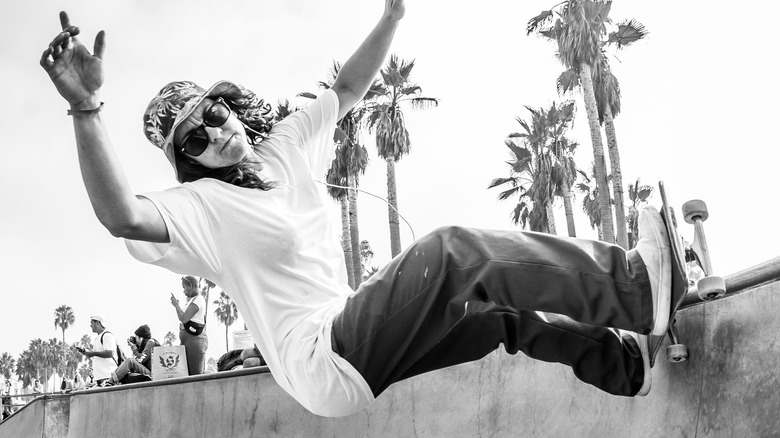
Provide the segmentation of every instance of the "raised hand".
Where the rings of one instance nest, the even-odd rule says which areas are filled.
[[[399,20],[403,18],[405,14],[405,4],[404,0],[385,0],[385,15],[390,18],[395,20]]]
[[[104,74],[102,60],[105,50],[105,32],[100,30],[95,39],[94,56],[77,37],[81,30],[75,26],[71,25],[67,13],[63,11],[59,13],[62,30],[52,41],[41,57],[40,64],[48,74],[58,91],[70,104],[72,109],[95,109],[100,103],[99,92],[104,80]]]

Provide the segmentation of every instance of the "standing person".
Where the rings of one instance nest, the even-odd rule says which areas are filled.
[[[189,375],[203,374],[205,367],[205,357],[208,345],[208,340],[205,330],[206,303],[198,285],[198,280],[191,276],[186,276],[181,278],[183,292],[188,300],[183,309],[180,305],[178,300],[171,294],[171,301],[180,322],[180,343],[185,346]]]
[[[97,335],[94,341],[92,350],[86,350],[82,347],[76,347],[76,350],[92,360],[92,367],[94,382],[98,385],[100,385],[111,377],[111,373],[117,366],[118,362],[117,353],[117,343],[113,334],[105,328],[105,317],[99,313],[90,317],[90,325],[92,332]]]
[[[144,116],[146,138],[163,151],[181,185],[162,192],[134,195],[114,152],[100,113],[105,36],[102,31],[96,36],[94,57],[77,37],[79,30],[61,13],[62,30],[41,57],[41,64],[71,108],[81,169],[87,191],[98,218],[113,235],[123,237],[132,255],[141,261],[210,279],[231,293],[277,383],[308,410],[323,416],[347,415],[361,410],[393,383],[421,373],[481,358],[503,343],[509,353],[521,351],[533,358],[570,365],[578,378],[612,394],[630,396],[647,394],[651,380],[646,334],[665,334],[670,312],[670,243],[657,210],[646,208],[640,218],[640,243],[628,253],[616,245],[526,232],[487,231],[460,227],[444,227],[418,240],[354,292],[348,286],[343,253],[338,240],[340,225],[323,185],[319,183],[334,155],[333,134],[336,122],[363,97],[387,56],[393,35],[406,10],[404,0],[385,0],[384,12],[375,28],[341,69],[333,85],[308,106],[272,126],[268,106],[252,92],[225,80],[205,89],[190,82],[169,83],[154,97]]]
[[[152,338],[151,332],[149,326],[145,324],[137,329],[134,333],[127,341],[128,345],[131,349],[132,355],[124,360],[112,373],[105,385],[115,385],[123,381],[123,379],[131,373],[141,374],[145,376],[151,377],[152,359],[152,355],[154,347],[159,346],[159,342]]]
[[[0,421],[4,420],[11,415],[12,411],[11,385],[9,380],[5,380],[5,388],[2,394],[2,401],[1,399],[2,407],[2,413],[0,419]]]

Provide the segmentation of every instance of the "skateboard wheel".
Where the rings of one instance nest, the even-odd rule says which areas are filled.
[[[688,352],[687,347],[683,344],[672,344],[666,348],[667,357],[670,362],[677,363],[687,360],[688,356]]]
[[[697,286],[697,293],[700,299],[708,301],[724,296],[726,293],[725,281],[722,277],[714,276],[707,276],[709,277],[704,277],[699,280]]]
[[[703,222],[707,220],[708,216],[708,210],[705,202],[701,200],[691,200],[683,204],[682,209],[684,219],[687,223],[692,224],[694,223],[694,219],[697,217]]]

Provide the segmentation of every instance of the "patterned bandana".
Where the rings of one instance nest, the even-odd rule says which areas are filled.
[[[149,104],[143,117],[144,133],[148,140],[163,151],[174,169],[177,180],[182,182],[179,176],[173,145],[173,135],[177,126],[183,121],[187,119],[204,98],[221,96],[240,97],[242,93],[239,86],[229,81],[220,81],[215,84],[207,91],[193,82],[185,81],[170,82],[158,92]]]

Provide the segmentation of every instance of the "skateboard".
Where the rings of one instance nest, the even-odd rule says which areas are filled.
[[[684,362],[688,357],[687,347],[680,342],[676,326],[676,313],[689,291],[690,287],[694,285],[691,273],[692,269],[697,268],[704,272],[704,277],[699,279],[697,285],[697,293],[702,300],[710,300],[718,298],[725,294],[725,283],[722,277],[712,275],[712,267],[702,223],[708,218],[708,211],[705,203],[700,200],[689,201],[684,204],[682,210],[686,222],[694,225],[694,243],[689,245],[680,237],[674,212],[668,201],[663,181],[659,181],[659,190],[662,201],[661,214],[670,240],[672,256],[672,273],[671,277],[672,291],[668,330],[665,336],[649,336],[650,362],[653,367],[657,355],[667,336],[672,340],[666,351],[668,360],[672,362]]]

